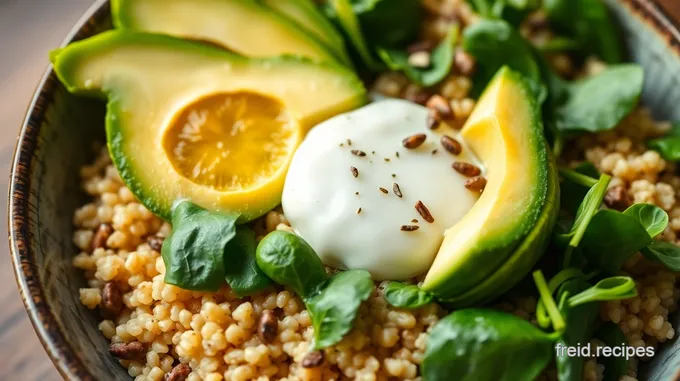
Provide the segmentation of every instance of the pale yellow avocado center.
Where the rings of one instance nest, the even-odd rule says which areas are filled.
[[[208,186],[219,191],[238,191],[263,185],[287,165],[289,158],[297,143],[298,125],[285,108],[282,103],[273,98],[253,93],[238,92],[214,94],[199,99],[180,110],[166,130],[163,139],[163,146],[170,161],[179,174],[197,184]]]

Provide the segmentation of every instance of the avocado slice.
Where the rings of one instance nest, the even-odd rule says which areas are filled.
[[[249,59],[218,48],[162,35],[142,34],[126,30],[115,30],[106,32],[55,51],[51,55],[55,71],[68,90],[74,93],[102,96],[108,98],[106,126],[109,149],[119,173],[126,184],[144,205],[162,218],[169,220],[173,203],[178,199],[187,198],[207,209],[241,214],[240,222],[248,221],[265,213],[279,203],[286,171],[296,146],[309,128],[321,121],[364,104],[367,98],[362,83],[351,71],[335,65],[317,64],[301,58],[287,57],[264,59]],[[278,159],[275,179],[264,186],[244,189],[234,188],[226,189],[207,185],[180,173],[166,144],[168,130],[178,124],[173,121],[196,102],[223,94],[248,94],[256,102],[281,105],[296,127],[284,131],[289,144]],[[252,160],[242,156],[240,161],[225,159],[228,169],[238,168]],[[267,134],[265,142],[252,142],[252,152],[260,152],[272,141]],[[225,139],[225,129],[213,133]],[[230,128],[237,126],[239,120],[236,116]],[[269,111],[256,107],[256,113]]]
[[[472,289],[489,277],[506,262],[536,225],[544,208],[548,191],[548,180],[550,160],[543,135],[543,128],[539,106],[530,88],[520,74],[503,67],[494,77],[480,98],[477,106],[461,131],[461,135],[484,165],[487,172],[487,184],[480,198],[469,212],[455,225],[446,231],[444,240],[423,284],[423,289],[436,295],[443,300],[452,299]]]
[[[323,62],[338,62],[337,58],[320,42],[308,32],[299,28],[296,23],[253,0],[111,0],[113,22],[116,28],[169,35],[183,38],[210,42],[242,55],[250,57],[272,57],[282,55],[297,55]]]
[[[351,61],[347,53],[344,39],[335,27],[321,12],[311,0],[260,0],[263,4],[285,16],[296,23],[303,29],[309,32],[320,41],[341,60],[345,64],[351,65]]]

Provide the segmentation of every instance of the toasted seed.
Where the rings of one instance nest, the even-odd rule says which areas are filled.
[[[357,191],[356,193],[355,191],[355,195],[359,196],[357,195],[361,194]]]
[[[163,243],[165,238],[160,236],[154,235],[155,236],[150,236],[147,240],[147,242],[151,249],[159,253],[161,252]]]
[[[391,178],[396,178],[396,174],[393,173],[391,176],[393,177]]]
[[[258,331],[258,335],[263,343],[270,343],[274,341],[276,337],[278,330],[278,320],[273,310],[263,310],[259,322]]]
[[[470,190],[475,191],[479,191],[481,192],[485,187],[487,183],[487,180],[482,176],[477,176],[467,180],[464,184],[465,187]]]
[[[448,101],[442,96],[437,94],[431,97],[426,104],[426,107],[437,112],[441,118],[449,118],[453,117],[453,111]]]
[[[454,65],[457,71],[461,74],[467,76],[471,76],[475,71],[476,63],[474,57],[460,48],[456,50],[454,57]]]
[[[631,205],[632,205],[632,201],[627,191],[624,186],[620,185],[616,185],[607,190],[604,198],[604,202],[607,207],[615,210],[622,211],[626,209]]]
[[[395,151],[395,155],[398,159],[400,156],[400,155],[398,151],[396,153]]]
[[[455,155],[459,155],[462,151],[462,147],[460,143],[456,140],[448,135],[445,135],[441,137],[440,141],[442,146],[449,152]]]
[[[405,99],[418,104],[423,105],[426,103],[431,94],[424,90],[416,88],[407,88],[407,89],[404,95]]]
[[[319,367],[324,364],[325,358],[325,353],[322,351],[314,351],[309,353],[302,359],[302,368],[315,368]]]
[[[419,229],[419,226],[415,225],[402,225],[400,229],[402,231],[415,231]]]
[[[362,208],[360,207],[359,207],[356,212],[356,214],[360,214],[362,212]]]
[[[102,300],[100,306],[100,311],[105,318],[114,318],[118,316],[123,307],[122,295],[116,286],[114,282],[107,282],[104,286],[102,292]]]
[[[388,192],[389,191],[385,188],[381,187],[379,187],[379,189],[382,193],[387,194]]]
[[[128,360],[139,360],[143,358],[146,354],[146,350],[145,345],[138,341],[134,341],[132,342],[128,342],[112,343],[109,348],[109,353],[114,356],[121,359]]]
[[[109,237],[114,231],[113,227],[109,224],[104,223],[100,225],[97,229],[91,242],[91,246],[92,250],[100,248],[106,248],[106,243]]]
[[[453,169],[454,169],[461,174],[468,177],[472,177],[477,176],[481,174],[481,169],[478,167],[470,163],[459,161],[457,161],[452,164]]]
[[[173,367],[171,371],[164,376],[164,381],[185,381],[188,377],[192,370],[189,364],[181,363]]]
[[[429,210],[424,204],[423,202],[419,200],[415,205],[416,210],[421,216],[424,220],[430,223],[434,223],[434,219]]]
[[[346,142],[348,146],[351,146],[352,145],[352,141],[349,139],[347,139]]]
[[[356,167],[352,166],[350,166],[350,169],[352,174],[354,178],[357,178],[359,174],[358,169]]]
[[[398,184],[396,183],[394,183],[393,186],[393,190],[394,194],[400,198],[402,198],[402,193]]]
[[[386,162],[390,162],[390,159],[388,158],[384,158],[385,163]]]
[[[439,149],[435,149],[431,152],[433,156],[434,155],[437,154],[438,150]]]
[[[426,124],[427,128],[433,130],[439,128],[440,125],[442,121],[442,117],[439,112],[433,109],[429,109],[428,112]]]
[[[358,150],[351,150],[351,152],[353,155],[362,157],[366,156],[366,153],[364,151]]]
[[[422,133],[418,133],[410,136],[404,139],[403,138],[402,144],[405,148],[410,149],[414,149],[418,147],[424,143],[427,137],[426,135]]]
[[[414,223],[418,223],[418,220],[416,219],[412,219],[411,222]]]

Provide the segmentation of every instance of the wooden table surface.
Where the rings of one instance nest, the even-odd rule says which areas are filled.
[[[48,64],[46,51],[57,46],[80,16],[94,1],[90,0],[0,0],[0,189],[7,189],[7,181],[17,133],[34,88]],[[0,245],[0,320],[0,380],[35,381],[60,380],[59,376],[44,352],[30,324],[18,294],[9,258],[7,245]],[[660,0],[670,12],[680,19],[680,0]],[[3,217],[0,229],[6,232],[6,204],[2,200],[0,213]]]

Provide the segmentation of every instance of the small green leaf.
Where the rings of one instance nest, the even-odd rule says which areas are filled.
[[[541,79],[541,71],[535,59],[533,50],[528,42],[508,23],[502,20],[483,19],[463,29],[463,49],[476,58],[478,69],[475,77],[473,93],[480,94],[491,79],[501,67],[507,66],[525,76],[539,100],[543,99],[546,91]]]
[[[204,209],[186,200],[182,200],[175,204],[172,211],[172,220],[173,230],[169,237],[164,241],[162,249],[162,257],[166,268],[164,282],[189,290],[202,291],[215,291],[225,283],[225,249],[236,233],[236,221],[239,215],[213,212]]]
[[[417,285],[409,285],[399,282],[392,281],[386,284],[384,291],[384,297],[390,305],[401,308],[413,309],[418,308],[433,302],[433,295],[420,289]]]
[[[576,213],[575,221],[569,233],[561,235],[564,239],[569,239],[569,246],[574,247],[578,247],[592,219],[601,205],[607,190],[608,185],[611,179],[608,175],[602,174],[596,184],[592,186],[581,203]]]
[[[315,252],[307,242],[295,234],[283,231],[275,231],[270,233],[261,240],[256,251],[257,264],[262,271],[276,283],[290,287],[299,295],[304,298],[310,298],[317,294],[327,281],[328,277],[323,264]]]
[[[525,320],[513,315],[490,309],[461,309],[453,312],[435,325],[429,336],[421,369],[423,379],[430,381],[449,381],[453,379],[463,381],[532,380],[536,379],[552,359],[554,339]]]
[[[468,2],[473,8],[478,13],[483,17],[504,20],[516,27],[519,26],[529,13],[537,9],[540,3],[538,0],[468,0]]]
[[[247,296],[260,291],[272,285],[272,282],[257,265],[256,260],[256,249],[257,245],[255,233],[251,230],[246,228],[238,228],[235,236],[227,245],[225,252],[225,258],[226,270],[225,279],[229,285],[239,297]]]
[[[656,237],[664,231],[668,224],[669,218],[667,214],[663,209],[651,204],[634,204],[624,211],[624,214],[636,218],[647,231],[652,238]]]
[[[533,274],[534,281],[539,292],[541,303],[546,309],[552,323],[554,330],[561,333],[565,328],[565,323],[559,310],[552,296],[552,293],[549,288],[541,271],[542,270],[535,270]]]
[[[585,185],[584,181],[576,181],[568,176],[563,175],[560,186],[561,190],[560,195],[560,205],[562,209],[569,215],[574,217],[581,203],[592,185]],[[597,180],[600,178],[600,174],[591,162],[584,162],[571,169],[574,172],[583,176]],[[585,182],[590,183],[590,179]]]
[[[612,66],[599,74],[567,85],[567,93],[566,100],[558,105],[554,113],[556,129],[564,133],[593,132],[599,132],[613,129],[627,115],[634,109],[637,104],[642,91],[644,73],[640,65],[630,64]]]
[[[654,261],[662,263],[669,269],[673,271],[680,271],[680,247],[672,243],[663,241],[654,241],[647,247],[641,250],[642,254],[648,259]]]
[[[379,71],[383,69],[383,65],[374,57],[362,31],[362,26],[349,0],[330,0],[329,4],[331,5],[333,13],[337,18],[337,21],[351,41],[355,49],[368,69],[374,71]]]
[[[388,67],[391,71],[403,71],[408,78],[422,86],[429,87],[434,86],[446,78],[452,67],[459,28],[456,24],[430,55],[430,66],[425,68],[419,68],[411,66],[408,61],[409,57],[408,53],[404,51],[393,49],[386,49],[378,48],[378,55]]]
[[[375,287],[370,275],[366,270],[351,270],[338,273],[332,278],[319,294],[311,298],[306,299],[306,305],[310,313],[314,330],[314,349],[322,349],[338,343],[351,330],[360,305],[369,298]]]
[[[648,147],[659,152],[664,159],[670,161],[680,161],[680,123],[674,123],[668,133],[663,137],[651,140],[647,142]]]
[[[637,291],[635,281],[631,278],[627,276],[613,276],[615,277],[606,278],[597,283],[596,285],[579,293],[569,298],[569,306],[574,307],[587,303],[598,301],[605,301],[625,299],[631,298],[637,295]]]
[[[623,356],[604,356],[598,357],[598,363],[604,365],[605,369],[602,381],[617,381],[628,371],[629,363],[624,352]],[[619,347],[628,345],[628,340],[618,325],[611,322],[606,322],[595,332],[594,337],[609,347]]]
[[[585,233],[580,247],[587,261],[612,274],[617,273],[630,256],[652,243],[652,239],[647,231],[635,218],[613,210],[599,210],[592,219]]]

